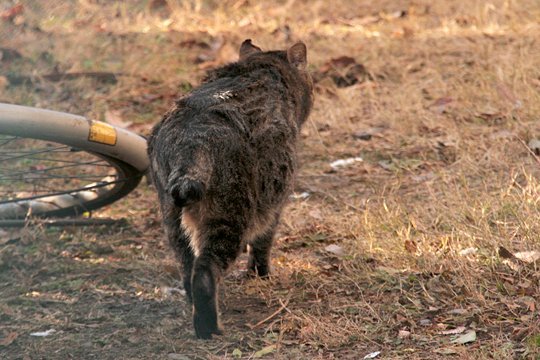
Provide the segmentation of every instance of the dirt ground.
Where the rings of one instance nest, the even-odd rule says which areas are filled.
[[[210,341],[196,341],[172,253],[163,243],[155,192],[144,182],[129,196],[91,215],[126,219],[127,225],[53,228],[37,225],[15,230],[0,230],[0,359],[364,359],[540,359],[540,144],[540,2],[534,0],[294,1],[260,2],[247,0],[45,1],[0,2],[0,101],[76,113],[145,134],[178,97],[196,86],[207,69],[236,60],[239,44],[247,37],[264,49],[284,48],[300,38],[307,44],[310,69],[315,80],[316,104],[301,139],[301,166],[294,195],[283,216],[273,254],[273,275],[269,280],[247,279],[242,275],[246,260],[243,256],[231,270],[221,289],[221,311],[225,334]],[[47,337],[30,335],[50,330]],[[336,166],[333,161],[356,158]]]

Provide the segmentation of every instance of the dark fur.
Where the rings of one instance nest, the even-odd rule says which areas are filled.
[[[178,100],[175,106],[154,129],[149,139],[149,151],[152,177],[159,194],[164,226],[169,240],[183,266],[183,283],[189,299],[193,302],[193,318],[196,334],[200,338],[208,338],[220,333],[216,294],[219,282],[228,266],[234,261],[244,247],[249,244],[249,270],[262,277],[269,274],[269,256],[273,238],[282,208],[291,190],[296,166],[296,142],[301,126],[307,118],[312,105],[312,90],[311,79],[306,71],[306,56],[305,45],[298,43],[286,51],[263,52],[246,39],[241,48],[239,61],[210,72],[202,85],[190,94]]]

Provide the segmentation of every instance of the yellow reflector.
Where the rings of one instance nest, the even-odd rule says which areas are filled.
[[[115,145],[117,140],[117,136],[116,131],[114,127],[108,124],[101,122],[92,122],[89,132],[89,138],[88,136],[89,141],[95,142],[108,145]]]

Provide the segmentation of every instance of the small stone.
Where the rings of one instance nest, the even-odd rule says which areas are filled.
[[[411,334],[411,332],[406,330],[399,330],[398,334],[398,338],[401,339],[409,338]]]
[[[368,132],[362,131],[364,132],[357,132],[352,135],[354,139],[360,140],[367,141],[371,140],[372,136],[372,134]]]
[[[325,247],[325,250],[338,256],[344,256],[345,254],[345,252],[341,246],[333,244],[332,244]]]
[[[529,141],[528,145],[529,147],[536,155],[540,155],[540,140],[538,139],[533,139]]]
[[[173,360],[190,360],[190,358],[184,355],[175,353],[169,353],[167,356],[168,359]]]

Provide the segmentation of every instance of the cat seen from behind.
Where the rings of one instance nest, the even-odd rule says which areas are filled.
[[[275,231],[284,205],[292,189],[297,162],[296,144],[302,124],[306,121],[313,103],[312,81],[307,71],[307,49],[301,41],[285,51],[264,51],[247,40],[241,44],[239,61],[209,72],[200,87],[178,100],[174,106],[153,129],[148,142],[151,176],[158,193],[166,236],[182,266],[184,288],[193,307],[193,321],[197,338],[208,339],[221,332],[218,316],[217,287],[228,267],[247,246],[249,255],[248,271],[263,278],[269,274],[269,257]]]

